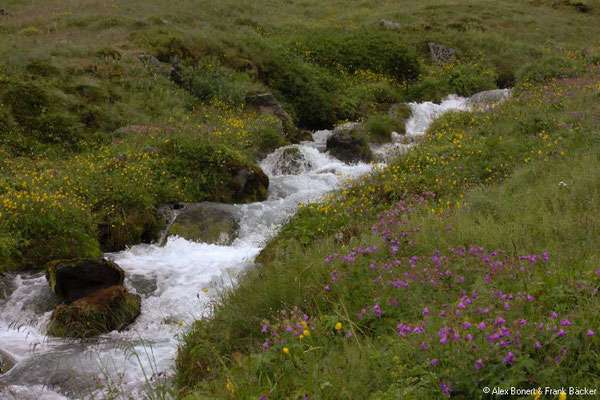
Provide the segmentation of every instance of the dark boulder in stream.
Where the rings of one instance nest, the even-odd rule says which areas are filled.
[[[53,312],[47,333],[53,336],[64,337],[85,338],[117,330],[122,330],[134,321],[140,313],[141,307],[141,297],[128,293],[122,285],[117,285],[99,290],[87,297],[79,299],[70,304],[64,304],[57,307]]]
[[[72,260],[56,260],[47,264],[46,269],[46,277],[53,292],[60,298],[69,302],[88,296],[101,289],[116,285],[122,285],[124,278],[124,272],[117,264],[109,260],[103,259],[74,259]]]

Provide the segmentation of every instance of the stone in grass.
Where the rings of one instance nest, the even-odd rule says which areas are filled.
[[[393,21],[385,20],[381,20],[380,22],[380,26],[387,29],[392,30],[400,30],[402,26],[400,23]]]
[[[128,293],[122,285],[117,285],[102,289],[87,297],[79,299],[70,304],[64,304],[57,307],[53,312],[47,331],[48,335],[60,337],[86,338],[116,330],[123,330],[139,316],[141,307],[141,300],[139,296]]]
[[[496,105],[510,98],[513,92],[509,89],[495,89],[493,90],[483,91],[476,94],[472,96],[467,100],[467,104],[471,107],[477,109],[481,109],[486,110],[492,108]]]
[[[431,57],[434,62],[439,65],[443,65],[453,60],[458,52],[455,49],[447,47],[438,43],[433,42],[429,42],[428,45],[430,52]]]
[[[217,203],[204,202],[198,203],[185,204],[168,230],[167,236],[171,236],[175,235],[191,241],[213,244],[228,245],[232,243],[238,235],[239,229],[239,224],[238,219],[235,214],[235,207],[229,205]]]
[[[60,298],[69,302],[88,296],[101,289],[116,285],[122,285],[124,278],[124,272],[117,264],[109,260],[100,258],[101,259],[89,259],[55,260],[47,264],[46,269],[46,277],[53,292]]]
[[[342,132],[337,132],[328,137],[326,145],[330,155],[346,163],[353,164],[360,162],[369,162],[373,160],[373,154],[365,138],[351,131],[340,131]]]

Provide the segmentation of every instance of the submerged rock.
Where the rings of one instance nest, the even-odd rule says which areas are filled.
[[[15,361],[10,355],[5,352],[1,350],[0,351],[0,375],[5,373],[9,370],[15,365]]]
[[[238,219],[235,214],[235,208],[229,205],[217,203],[205,202],[201,203],[185,204],[176,216],[174,221],[170,226],[168,230],[167,236],[176,235],[188,240],[205,243],[225,245],[231,244],[238,234],[239,230],[239,224]]]
[[[153,275],[147,276],[139,274],[134,274],[129,278],[129,282],[137,294],[141,295],[146,297],[153,294],[158,288],[158,284],[157,277]]]
[[[128,293],[122,285],[117,285],[99,290],[87,297],[79,299],[70,304],[57,306],[52,315],[47,333],[53,336],[64,337],[85,338],[117,330],[122,330],[134,321],[140,313],[141,307],[141,300],[139,296]]]
[[[353,164],[360,162],[369,162],[373,159],[373,155],[369,146],[365,138],[351,133],[342,131],[333,133],[327,140],[326,147],[330,154],[331,155],[346,163]]]
[[[510,89],[494,89],[496,90],[491,90],[480,92],[470,97],[467,101],[467,106],[477,109],[487,109],[492,107],[506,100],[511,97],[512,93]]]
[[[445,64],[451,61],[456,55],[456,50],[442,45],[438,43],[433,42],[429,42],[428,45],[432,59],[436,64],[441,65]]]
[[[88,296],[101,289],[116,285],[122,285],[124,278],[124,271],[115,263],[105,259],[75,259],[71,260],[56,260],[47,264],[46,269],[46,277],[53,292],[59,297],[69,302]]]
[[[272,169],[273,174],[278,175],[293,175],[298,174],[311,168],[311,163],[306,158],[299,148],[295,147],[289,147],[281,150],[281,154],[273,166]]]

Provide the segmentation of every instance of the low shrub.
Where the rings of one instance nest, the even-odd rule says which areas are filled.
[[[333,69],[343,68],[352,72],[360,70],[366,70],[387,75],[401,81],[415,79],[419,72],[419,63],[416,53],[407,46],[402,35],[390,30],[385,30],[378,27],[368,28],[364,27],[347,31],[337,30],[326,30],[314,32],[310,32],[310,37],[304,40],[301,45],[301,49],[309,60],[325,67]]]
[[[340,89],[340,82],[326,69],[306,62],[301,58],[290,51],[279,48],[272,53],[270,59],[265,62],[260,72],[261,79],[270,87],[276,90],[294,109],[297,120],[300,126],[311,129],[331,127],[337,120],[335,105],[335,98]]]
[[[497,76],[493,69],[485,65],[477,63],[451,63],[440,67],[431,67],[423,77],[414,85],[409,90],[412,98],[420,100],[439,101],[448,94],[453,93],[462,96],[470,96],[478,92],[486,90],[495,89]]]
[[[519,81],[524,82],[539,83],[558,78],[571,77],[576,74],[576,64],[574,60],[563,56],[556,55],[552,55],[526,65],[519,71],[518,76]]]
[[[246,92],[244,82],[234,80],[233,74],[223,66],[218,59],[211,57],[207,57],[198,63],[190,65],[180,65],[172,72],[172,79],[178,84],[189,92],[201,101],[206,102],[216,100],[235,105],[244,103]]]

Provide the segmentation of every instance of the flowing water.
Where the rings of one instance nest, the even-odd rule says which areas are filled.
[[[5,298],[0,300],[0,350],[14,358],[16,365],[0,378],[0,399],[49,400],[91,397],[104,398],[114,387],[132,398],[145,398],[145,392],[159,381],[168,382],[168,376],[172,374],[179,338],[193,321],[206,315],[212,294],[225,285],[231,285],[239,271],[252,266],[254,258],[285,221],[292,216],[300,203],[316,202],[348,179],[356,179],[372,170],[372,166],[367,164],[347,165],[325,153],[325,143],[330,131],[318,131],[313,134],[314,142],[307,142],[278,149],[261,161],[261,167],[270,178],[269,197],[265,202],[234,206],[240,219],[240,236],[229,246],[196,243],[170,236],[164,246],[140,245],[106,256],[115,260],[126,272],[125,287],[142,297],[142,311],[140,317],[125,332],[114,332],[88,340],[67,340],[48,337],[44,333],[53,308],[58,304],[42,274],[20,274],[0,277],[0,292],[5,291]],[[449,110],[464,110],[469,107],[466,98],[451,96],[440,104],[429,103],[411,104],[413,115],[406,124],[408,136],[421,135],[435,118]],[[398,142],[374,149],[376,154],[405,151],[411,146]],[[285,155],[288,148],[296,148],[295,153],[302,155],[292,161]]]

